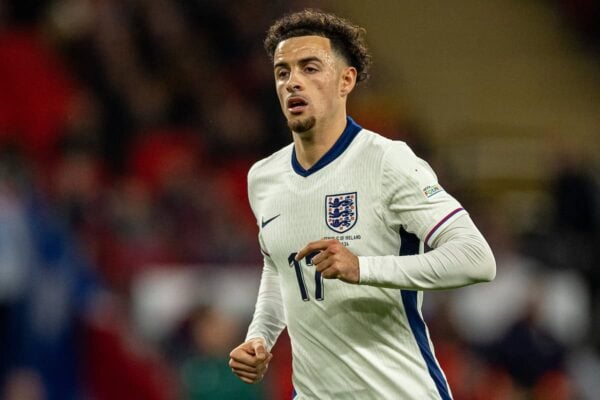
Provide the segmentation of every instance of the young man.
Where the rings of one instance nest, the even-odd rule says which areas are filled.
[[[273,62],[277,95],[293,137],[293,143],[254,165],[249,173],[249,199],[260,228],[259,241],[265,259],[255,313],[245,342],[231,352],[230,367],[244,382],[253,383],[262,380],[272,356],[270,350],[286,325],[292,344],[295,399],[451,399],[450,389],[437,361],[420,311],[423,290],[447,289],[492,280],[495,274],[495,263],[491,250],[461,205],[440,186],[428,164],[415,156],[405,143],[389,140],[361,127],[346,115],[346,100],[356,83],[367,78],[369,59],[363,40],[364,30],[336,16],[312,10],[305,10],[282,18],[271,27],[264,45]],[[424,254],[424,245],[434,249]]]

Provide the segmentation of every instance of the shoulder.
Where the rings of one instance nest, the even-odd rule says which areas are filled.
[[[414,153],[406,143],[402,141],[390,139],[376,132],[367,129],[363,129],[357,139],[359,146],[363,151],[366,150],[378,153],[382,157],[386,156],[397,157],[407,157],[414,156]]]
[[[426,161],[417,156],[407,143],[397,140],[390,139],[368,130],[361,132],[363,142],[361,153],[367,151],[374,152],[373,156],[379,161],[379,169],[381,176],[381,180],[379,181],[382,186],[383,193],[391,194],[395,192],[400,188],[407,190],[413,190],[431,187],[437,188],[437,177],[434,171]]]
[[[248,194],[251,206],[262,198],[265,198],[266,194],[274,189],[281,181],[282,177],[287,176],[286,172],[289,170],[291,162],[291,156],[293,145],[292,143],[269,156],[255,163],[250,169],[248,173]]]
[[[402,141],[390,139],[367,129],[363,129],[360,136],[359,152],[368,151],[374,153],[381,161],[382,169],[391,169],[399,172],[411,169],[416,165],[426,164],[423,160],[416,156],[408,144]]]
[[[248,180],[249,184],[254,183],[263,179],[280,174],[288,167],[291,162],[291,155],[293,146],[293,142],[267,157],[258,161],[254,164],[253,164],[248,173]]]

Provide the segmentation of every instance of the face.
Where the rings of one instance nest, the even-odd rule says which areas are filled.
[[[325,126],[333,119],[341,117],[345,118],[345,110],[346,96],[354,87],[356,71],[353,67],[348,67],[340,56],[334,52],[329,39],[319,36],[302,36],[290,38],[279,43],[274,54],[274,69],[276,88],[281,107],[290,128],[293,132],[300,133],[311,131],[316,127]]]

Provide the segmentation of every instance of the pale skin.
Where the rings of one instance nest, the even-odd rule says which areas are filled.
[[[334,144],[341,135],[346,125],[346,103],[348,94],[352,91],[356,83],[357,70],[347,64],[344,59],[332,49],[330,40],[320,36],[302,36],[288,39],[280,42],[275,51],[273,59],[276,90],[283,113],[292,132],[297,160],[303,168],[308,169],[318,161]],[[318,253],[311,261],[325,279],[339,279],[348,283],[357,284],[360,279],[358,258],[337,240],[322,240],[311,241],[297,253],[296,260],[300,260],[312,253]],[[256,383],[261,381],[273,356],[268,350],[264,338],[252,338],[231,351],[229,364],[233,372],[245,383]]]

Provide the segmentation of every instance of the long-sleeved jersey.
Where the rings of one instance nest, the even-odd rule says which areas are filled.
[[[349,118],[346,129],[331,149],[310,169],[306,170],[298,163],[292,144],[255,164],[249,173],[249,199],[260,228],[259,239],[264,256],[264,265],[255,313],[246,338],[263,337],[270,349],[286,325],[292,343],[293,379],[297,399],[451,399],[451,392],[435,355],[421,312],[422,290],[457,287],[494,278],[495,266],[489,247],[459,202],[443,189],[428,164],[414,155],[405,143],[391,140],[364,129]],[[336,238],[360,259],[360,284],[350,284],[334,279],[323,279],[311,263],[311,255],[297,262],[294,257],[307,243],[324,238]],[[424,254],[425,245],[435,249]]]

